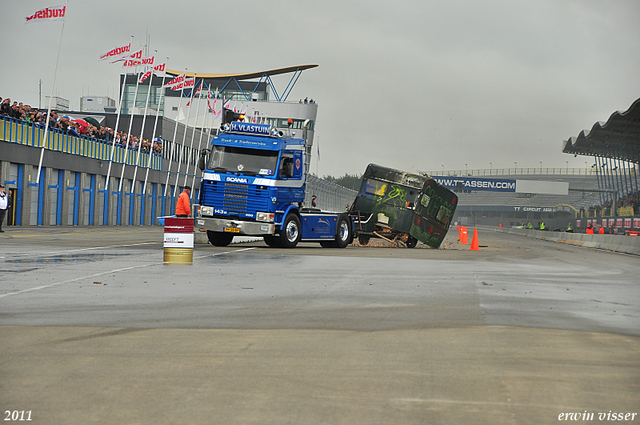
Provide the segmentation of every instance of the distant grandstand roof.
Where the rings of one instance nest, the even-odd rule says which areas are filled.
[[[319,66],[311,63],[311,65],[301,65],[262,71],[245,73],[225,74],[215,74],[191,72],[186,72],[186,77],[194,77],[198,79],[205,80],[209,83],[222,80],[224,84],[220,91],[223,92],[228,85],[234,83],[246,100],[251,100],[251,93],[247,93],[241,86],[240,81],[247,80],[259,79],[259,83],[253,88],[254,93],[262,83],[268,84],[272,90],[272,94],[276,101],[281,102],[286,101],[289,95],[292,91],[298,79],[303,71],[309,69]],[[284,74],[293,74],[289,82],[281,94],[276,88],[274,82],[270,77]],[[171,70],[167,70],[168,75],[182,75],[183,71]]]
[[[246,73],[224,74],[215,74],[191,72],[186,73],[187,77],[191,77],[195,76],[198,78],[218,78],[223,79],[234,78],[238,80],[243,80],[259,78],[266,76],[271,76],[297,72],[299,72],[319,66],[312,63],[312,65],[306,65],[294,66],[270,70]],[[176,76],[181,75],[184,71],[167,70],[167,73]]]
[[[640,163],[640,99],[638,99],[624,112],[614,112],[606,123],[602,124],[599,122],[593,125],[591,130],[584,130],[577,136],[564,141],[563,153],[612,158],[636,163]]]

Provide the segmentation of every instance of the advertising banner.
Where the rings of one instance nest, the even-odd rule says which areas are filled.
[[[506,179],[470,178],[472,177],[444,177],[432,176],[438,183],[451,190],[491,191],[506,192],[516,192],[516,180]]]

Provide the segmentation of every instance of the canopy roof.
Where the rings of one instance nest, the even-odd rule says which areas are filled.
[[[585,155],[618,159],[636,163],[640,163],[640,99],[638,99],[624,112],[614,112],[605,124],[598,122],[589,130],[584,130],[577,136],[563,142],[563,152],[568,154]]]
[[[312,63],[312,65],[306,65],[294,66],[270,70],[246,73],[226,74],[215,74],[191,72],[186,72],[186,77],[194,77],[208,79],[220,78],[221,79],[228,79],[232,78],[238,80],[245,80],[265,77],[266,76],[271,76],[299,72],[319,66]],[[171,70],[167,70],[167,73],[175,76],[180,75],[184,72],[183,71]]]

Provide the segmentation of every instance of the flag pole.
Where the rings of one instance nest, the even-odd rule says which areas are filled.
[[[151,166],[151,162],[153,153],[153,145],[155,142],[156,132],[159,116],[160,106],[162,103],[164,91],[163,87],[165,83],[166,75],[166,71],[168,64],[169,57],[166,58],[165,65],[165,70],[163,74],[161,86],[161,91],[157,109],[156,114],[152,136],[151,145],[147,165],[146,173],[142,191],[143,195],[146,193],[146,187],[148,180],[149,171]],[[153,79],[153,72],[150,78]],[[164,141],[163,143],[163,150],[164,148]]]
[[[183,137],[182,146],[184,148],[184,144],[186,140],[187,131],[188,125],[188,120],[190,116],[191,106],[189,106],[185,123],[185,129]],[[178,160],[178,165],[176,174],[176,178],[173,193],[173,197],[177,196],[176,195],[176,191],[178,184],[179,177],[181,164]],[[189,105],[191,105],[192,100],[195,93],[195,83],[196,75],[194,72],[194,87],[192,88]],[[184,149],[182,151],[184,157]],[[186,176],[185,181],[186,183]],[[186,81],[186,75],[185,78]]]
[[[117,139],[118,129],[121,113],[124,94],[124,90],[126,85],[126,70],[124,76],[117,114],[116,122],[115,126],[110,155],[110,159],[106,178],[105,187],[105,191],[108,196],[109,182],[115,149],[115,143]],[[131,36],[130,46],[132,43],[134,38],[135,37]]]
[[[177,145],[176,143],[177,131],[179,122],[178,117],[179,119],[181,105],[184,92],[184,84],[183,82],[180,92],[180,97],[178,109],[178,114],[176,117],[172,142],[172,148],[170,153],[170,157],[168,166],[166,179],[163,197],[166,197],[167,193],[167,189],[169,184],[172,162],[174,154],[175,149]],[[185,73],[185,80],[186,78],[186,71]],[[186,125],[185,130],[186,132]]]
[[[61,28],[61,32],[54,71],[53,81],[52,85],[51,94],[48,105],[47,117],[45,127],[45,131],[43,139],[38,168],[36,179],[36,185],[39,185],[40,175],[42,167],[45,149],[47,145],[48,134],[49,130],[49,124],[51,117],[51,103],[53,98],[55,86],[57,75],[60,53],[66,19],[63,19],[62,27]],[[66,0],[65,5],[65,10],[68,3],[68,0]]]
[[[199,112],[201,102],[200,95],[204,82],[204,78],[201,82],[200,88],[196,92],[198,99],[198,103],[196,109],[196,115],[194,119],[194,125],[192,133],[192,136],[190,144],[190,154],[193,150],[193,145],[195,137],[195,133],[197,126],[197,119]],[[186,186],[188,177],[189,164],[187,163],[185,167],[185,176],[183,186]],[[196,165],[194,163],[194,177],[195,175],[195,169]],[[201,135],[202,137],[202,130]],[[201,142],[201,136],[200,139]]]
[[[132,194],[134,193],[135,185],[135,180],[136,180],[139,161],[142,148],[144,131],[144,127],[146,123],[148,108],[153,76],[153,68],[154,64],[152,62],[152,73],[149,79],[149,85],[148,92],[145,104],[144,114],[141,129],[139,141],[138,148],[135,161],[135,166],[131,189]],[[157,50],[155,50],[155,51],[157,55]],[[140,78],[138,76],[138,81]],[[144,76],[144,70],[143,73]]]
[[[130,117],[130,121],[126,139],[125,146],[125,156],[122,167],[120,180],[119,185],[118,192],[122,192],[122,188],[125,170],[129,152],[129,145],[130,135],[132,127],[134,116],[133,112],[136,104],[139,82],[138,74],[136,72],[136,89],[134,95],[133,106],[131,110]],[[125,85],[126,83],[126,72],[125,74]]]
[[[202,140],[204,132],[204,127],[206,123],[206,117],[208,116],[208,112],[203,115],[202,124],[200,138],[198,144],[198,151],[197,149],[198,154],[199,154],[202,148]],[[192,190],[195,185],[195,181],[197,169],[197,160],[195,165],[194,163],[194,168],[192,182],[191,186]],[[207,103],[209,99],[210,93],[210,87],[208,88],[207,97]],[[208,103],[207,104],[207,109],[208,107]]]

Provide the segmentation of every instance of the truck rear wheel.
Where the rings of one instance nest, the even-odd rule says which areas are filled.
[[[289,213],[286,217],[280,232],[280,239],[279,241],[283,248],[292,248],[297,245],[301,238],[301,228],[300,221],[297,215],[293,213]]]
[[[335,246],[338,248],[343,248],[347,247],[352,240],[353,237],[352,232],[353,232],[351,222],[348,216],[344,215],[339,215],[337,222],[336,231]]]
[[[406,247],[409,248],[414,248],[417,244],[418,240],[415,238],[411,236],[409,236],[406,243]]]
[[[230,233],[215,232],[211,231],[207,231],[207,235],[210,243],[215,246],[228,246],[233,239],[234,235]]]

